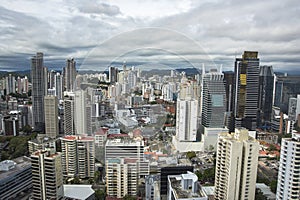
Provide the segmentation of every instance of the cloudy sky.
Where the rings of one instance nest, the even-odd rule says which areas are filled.
[[[65,64],[65,60],[70,57],[74,57],[78,68],[100,70],[110,65],[120,65],[124,61],[131,65],[149,64],[153,66],[161,64],[173,67],[201,67],[203,63],[207,66],[222,65],[224,70],[232,70],[235,57],[240,57],[244,50],[258,51],[262,65],[273,65],[275,70],[288,71],[298,70],[300,65],[300,5],[299,0],[276,0],[268,1],[254,0],[250,1],[238,0],[147,0],[108,0],[104,1],[88,0],[53,0],[49,1],[35,0],[0,0],[0,70],[13,70],[30,69],[30,59],[37,51],[44,52],[45,65],[52,69],[61,69]]]

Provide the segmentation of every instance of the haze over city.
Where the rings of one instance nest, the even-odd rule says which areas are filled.
[[[30,58],[34,52],[43,51],[45,55],[45,65],[50,69],[61,70],[65,63],[65,59],[71,57],[76,58],[79,70],[84,69],[103,70],[113,63],[117,65],[125,61],[132,65],[153,64],[159,63],[175,68],[190,67],[190,62],[197,68],[207,61],[223,66],[223,70],[233,70],[233,60],[241,55],[244,49],[259,51],[261,63],[267,65],[272,65],[275,71],[281,71],[292,72],[298,69],[300,41],[298,37],[300,30],[299,1],[275,1],[269,2],[253,1],[249,2],[241,1],[146,1],[83,1],[16,1],[1,1],[0,14],[0,33],[1,37],[0,52],[0,69],[10,71],[30,69]],[[81,67],[81,63],[87,63]]]

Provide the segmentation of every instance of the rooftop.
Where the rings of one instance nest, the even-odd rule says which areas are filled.
[[[25,157],[19,157],[13,160],[6,160],[1,162],[1,164],[7,165],[7,163],[10,167],[7,168],[10,170],[6,171],[0,171],[0,180],[2,180],[20,172],[27,168],[31,166],[31,163],[30,158],[23,156]],[[13,168],[11,164],[13,164],[14,167]]]
[[[64,189],[64,196],[69,198],[80,199],[84,200],[89,198],[89,197],[95,193],[96,192],[92,189],[92,185],[63,185]]]
[[[194,179],[198,177],[194,174],[192,172],[191,174],[173,175],[168,177],[171,183],[172,189],[173,187],[174,194],[176,197],[176,199],[191,199],[205,197],[205,196],[200,189],[200,187],[199,183]],[[196,192],[193,192],[192,186],[190,184],[187,189],[184,189],[182,186],[182,180],[186,180],[187,179],[192,179],[193,181],[193,183],[197,184],[198,188],[197,187]]]
[[[142,141],[135,141],[131,139],[117,138],[108,140],[107,139],[106,146],[144,146],[144,142]]]

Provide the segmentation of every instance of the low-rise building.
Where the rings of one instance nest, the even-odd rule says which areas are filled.
[[[168,178],[168,190],[167,199],[170,200],[206,200],[208,199],[204,192],[202,192],[200,184],[199,184],[197,175],[191,172],[186,173],[188,174],[174,175],[169,175]]]
[[[20,157],[13,160],[7,160],[0,162],[0,199],[10,200],[17,199],[17,197],[20,193],[29,189],[32,187],[31,166],[30,158],[24,157]]]

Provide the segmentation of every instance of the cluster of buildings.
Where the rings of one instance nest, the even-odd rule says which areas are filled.
[[[84,199],[93,199],[94,195],[90,186],[78,186],[64,185],[76,179],[86,180],[93,179],[98,170],[96,166],[99,162],[104,168],[101,181],[105,183],[107,196],[114,198],[122,198],[127,195],[134,196],[142,196],[148,199],[195,199],[200,200],[213,199],[254,199],[257,169],[260,146],[258,140],[268,140],[275,142],[273,137],[265,135],[261,131],[265,131],[287,134],[293,133],[291,138],[282,140],[276,199],[299,199],[300,137],[293,128],[299,126],[300,112],[300,91],[291,82],[298,84],[299,80],[275,75],[271,66],[260,66],[257,52],[245,51],[241,58],[236,58],[234,65],[234,72],[223,72],[221,68],[202,69],[202,73],[191,77],[182,72],[172,71],[167,75],[144,76],[139,68],[129,67],[124,63],[123,68],[109,67],[108,72],[99,74],[81,75],[76,70],[76,63],[74,59],[68,59],[62,72],[48,71],[44,65],[43,54],[38,52],[31,60],[31,85],[26,77],[16,79],[11,74],[1,81],[1,93],[7,97],[1,104],[1,129],[3,134],[17,136],[24,127],[28,126],[40,133],[35,139],[28,142],[30,158],[22,157],[23,161],[3,161],[0,165],[1,172],[0,191],[0,199],[13,199],[20,193],[32,188],[31,199],[56,199],[75,198],[70,190],[83,190],[87,195]],[[183,161],[179,156],[191,151],[202,152],[212,151],[216,153],[215,182],[214,187],[201,186],[192,164]],[[162,141],[169,154],[154,149],[150,145],[154,140],[156,133],[166,134],[169,129],[174,131],[171,141]],[[13,97],[8,95],[12,93],[27,93],[30,86],[32,95],[31,99]],[[10,193],[9,179],[21,181],[11,188],[15,193]]]

